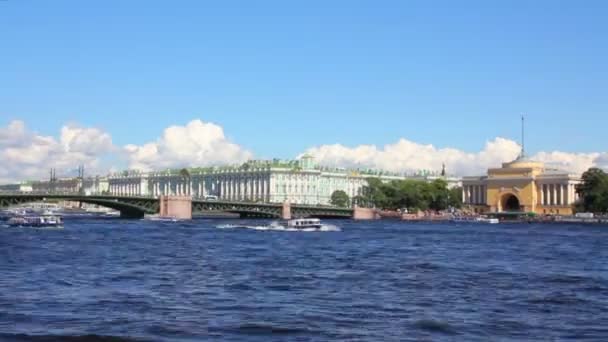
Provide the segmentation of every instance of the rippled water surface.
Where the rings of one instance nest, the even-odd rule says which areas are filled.
[[[259,341],[608,341],[608,227],[553,225],[487,225],[413,224],[394,221],[371,222],[331,221],[340,228],[322,232],[297,232],[235,228],[229,224],[260,226],[266,221],[197,220],[186,223],[170,223],[110,220],[68,221],[64,230],[45,230],[0,228],[0,341],[53,341],[57,336],[72,341],[90,340],[197,341],[206,340]]]

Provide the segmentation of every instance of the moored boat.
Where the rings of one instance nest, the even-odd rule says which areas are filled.
[[[478,217],[477,216],[476,221],[480,223],[493,224],[497,224],[500,222],[498,218],[479,217]]]
[[[63,227],[63,222],[62,217],[58,215],[46,214],[41,215],[24,215],[11,217],[7,222],[8,226],[13,227],[50,227],[59,228]]]
[[[454,216],[450,221],[454,223],[476,223],[493,224],[497,224],[501,221],[497,218],[490,218],[483,216]]]

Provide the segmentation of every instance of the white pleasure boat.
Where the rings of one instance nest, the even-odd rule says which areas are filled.
[[[302,229],[311,228],[318,229],[322,228],[322,224],[319,218],[300,218],[299,219],[295,219],[287,220],[286,223],[286,227],[289,228]]]
[[[452,217],[451,222],[458,223],[478,223],[493,224],[497,224],[500,222],[498,218],[490,218],[483,216],[457,216],[453,218]]]
[[[63,227],[63,221],[61,216],[49,213],[45,213],[41,215],[27,215],[15,216],[10,218],[7,223],[9,226],[16,227],[52,227],[59,228]]]

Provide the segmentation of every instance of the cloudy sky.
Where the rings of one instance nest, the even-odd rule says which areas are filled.
[[[457,1],[321,1],[291,2],[267,0],[210,2],[183,0],[178,3],[148,0],[79,2],[74,0],[0,2],[0,182],[46,176],[50,166],[67,175],[81,163],[92,173],[130,167],[143,169],[240,162],[249,158],[293,158],[310,151],[322,164],[364,167],[369,166],[401,171],[416,169],[440,169],[443,162],[453,174],[474,174],[518,155],[519,116],[526,113],[527,151],[536,158],[577,173],[592,165],[606,165],[608,110],[606,91],[608,87],[608,20],[608,1],[591,0],[581,3],[544,0],[503,2],[471,0]]]
[[[110,133],[96,128],[84,127],[73,124],[63,126],[56,135],[46,136],[29,129],[24,122],[15,120],[0,129],[0,182],[4,183],[22,179],[45,179],[51,166],[57,168],[59,175],[73,175],[77,166],[83,164],[89,174],[102,174],[124,168],[147,170],[175,167],[202,166],[241,163],[257,156],[255,152],[229,139],[220,125],[196,119],[182,125],[174,125],[166,128],[155,138],[142,144],[116,145]],[[521,146],[513,140],[498,137],[481,144],[478,151],[465,151],[449,147],[436,147],[430,144],[422,144],[403,138],[382,146],[367,144],[348,146],[337,144],[312,146],[301,151],[312,154],[320,164],[330,166],[379,168],[393,171],[440,170],[444,162],[449,172],[458,175],[473,175],[482,173],[485,169],[516,158]],[[574,153],[555,151],[537,152],[533,158],[562,169],[580,173],[592,166],[608,166],[608,154],[596,152],[588,153]]]

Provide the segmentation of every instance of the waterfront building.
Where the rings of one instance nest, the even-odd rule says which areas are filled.
[[[305,155],[298,160],[253,160],[238,166],[179,169],[149,172],[126,171],[109,176],[109,192],[116,195],[137,196],[190,195],[196,198],[214,198],[231,201],[248,201],[277,203],[287,201],[298,204],[325,205],[330,204],[331,196],[336,190],[342,190],[351,198],[360,195],[361,190],[367,183],[367,177],[377,177],[384,181],[399,180],[410,178],[430,181],[439,177],[438,173],[428,173],[415,175],[408,175],[376,170],[349,170],[341,168],[331,168],[317,166],[312,156]],[[450,186],[459,185],[460,179],[453,177],[445,177]]]
[[[47,192],[70,193],[74,193],[79,191],[80,187],[80,180],[77,178],[59,178],[52,181],[36,181],[32,183],[33,188],[33,192]]]
[[[52,173],[51,180],[30,182],[30,191],[41,193],[51,192],[60,193],[81,193],[88,195],[145,196],[158,197],[162,195],[185,195],[200,199],[215,199],[229,201],[246,201],[268,203],[281,203],[287,201],[294,204],[329,205],[331,201],[331,195],[338,190],[344,191],[351,199],[361,194],[363,187],[367,185],[367,178],[377,178],[385,182],[408,179],[426,181],[430,182],[440,178],[445,180],[450,188],[461,185],[460,178],[447,176],[444,169],[440,172],[433,172],[425,170],[410,174],[389,172],[381,170],[333,168],[316,165],[313,156],[305,155],[298,160],[252,160],[240,165],[198,168],[174,169],[146,172],[135,170],[124,171],[112,174],[107,177],[69,178],[55,178]],[[5,189],[24,189],[14,185],[5,185]]]
[[[137,170],[129,170],[109,175],[108,180],[108,193],[112,195],[127,196],[148,196],[148,173]]]
[[[109,187],[108,179],[105,177],[96,176],[94,177],[89,177],[82,179],[77,177],[71,178],[63,178],[55,179],[52,181],[47,180],[45,181],[36,181],[31,183],[33,192],[40,192],[44,193],[48,192],[65,193],[74,193],[81,192],[87,195],[91,195],[108,193]]]
[[[17,183],[0,185],[0,193],[3,192],[13,192],[28,193],[32,192],[32,182],[30,182],[24,181],[26,182],[21,182]]]
[[[573,211],[572,206],[578,199],[578,195],[574,187],[581,182],[580,176],[547,167],[543,163],[525,158],[522,150],[520,157],[511,162],[505,163],[499,168],[489,168],[486,176],[474,177],[464,177],[462,181],[463,187],[463,203],[478,213],[531,212],[538,214],[548,214],[571,215]]]
[[[82,191],[85,195],[89,195],[108,194],[109,192],[109,182],[107,177],[94,176],[96,177],[88,177],[83,179],[81,186]]]

